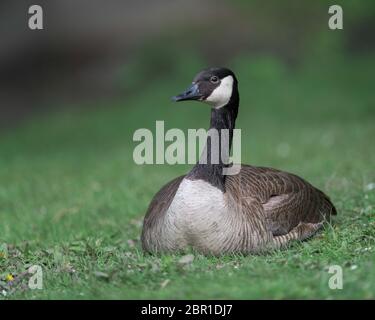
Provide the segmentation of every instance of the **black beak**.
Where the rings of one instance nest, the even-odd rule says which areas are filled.
[[[172,97],[172,100],[178,102],[178,101],[193,100],[198,100],[203,97],[203,95],[199,93],[199,89],[197,84],[194,84],[190,87],[184,92],[176,96]]]

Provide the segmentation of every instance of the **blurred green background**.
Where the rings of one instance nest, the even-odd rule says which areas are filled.
[[[0,285],[8,294],[4,297],[27,298],[369,298],[375,298],[374,248],[375,162],[374,138],[375,134],[374,60],[375,5],[373,1],[207,1],[69,1],[38,1],[44,10],[44,31],[30,31],[27,27],[29,1],[2,1],[0,5],[0,28],[3,34],[0,46]],[[169,98],[185,88],[199,70],[209,66],[227,66],[238,76],[241,101],[237,127],[242,129],[242,158],[244,163],[274,167],[299,174],[330,195],[338,210],[337,222],[320,236],[309,242],[298,244],[289,250],[263,256],[210,258],[197,255],[192,266],[180,267],[177,256],[150,257],[142,255],[139,242],[142,218],[153,195],[166,182],[190,169],[188,165],[136,165],[133,160],[133,132],[139,128],[150,128],[154,133],[156,120],[164,120],[166,128],[207,128],[210,109],[197,103],[173,104]],[[45,289],[39,292],[11,288],[5,279],[10,272],[17,278],[31,264],[42,264],[45,277]],[[336,291],[328,289],[326,268],[334,263],[344,267],[344,290]],[[344,30],[328,29],[328,7],[333,4],[341,4],[344,14]]]

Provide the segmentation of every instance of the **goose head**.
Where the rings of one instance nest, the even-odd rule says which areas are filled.
[[[226,68],[216,68],[211,68],[205,69],[198,73],[194,78],[191,86],[182,93],[172,98],[176,102],[180,101],[193,100],[208,103],[213,109],[219,109],[232,103],[238,104],[238,95],[237,80],[233,72]]]

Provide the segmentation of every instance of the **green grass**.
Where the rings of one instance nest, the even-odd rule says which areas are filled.
[[[134,130],[144,127],[154,130],[156,120],[166,120],[166,128],[207,128],[210,109],[202,105],[191,103],[175,105],[168,98],[183,89],[201,66],[200,62],[192,62],[189,70],[176,72],[176,77],[161,79],[125,100],[107,103],[101,108],[70,109],[30,120],[17,128],[2,133],[0,137],[0,276],[0,286],[9,292],[5,298],[81,299],[104,298],[124,299],[149,298],[255,299],[274,298],[375,298],[375,189],[369,190],[370,183],[375,183],[374,163],[375,103],[371,73],[375,66],[372,60],[353,58],[309,65],[290,70],[276,60],[261,58],[240,58],[231,65],[237,72],[240,80],[241,104],[237,127],[242,129],[242,157],[244,163],[271,166],[299,174],[330,195],[338,210],[337,220],[311,241],[295,244],[290,249],[261,256],[241,256],[207,257],[197,254],[191,264],[181,267],[178,255],[151,256],[141,253],[139,239],[142,219],[151,197],[164,183],[188,170],[189,166],[174,166],[164,165],[136,166],[132,160]],[[32,264],[42,265],[44,290],[29,290],[3,280],[10,272],[23,283],[22,273]],[[329,265],[339,265],[343,267],[344,290],[329,290]]]

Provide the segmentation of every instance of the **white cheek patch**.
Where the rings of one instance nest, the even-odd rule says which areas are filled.
[[[206,98],[205,101],[212,105],[216,108],[220,108],[226,105],[229,101],[231,97],[233,88],[233,84],[234,80],[232,76],[228,76],[224,78],[221,81],[220,85],[212,91],[211,95]]]

